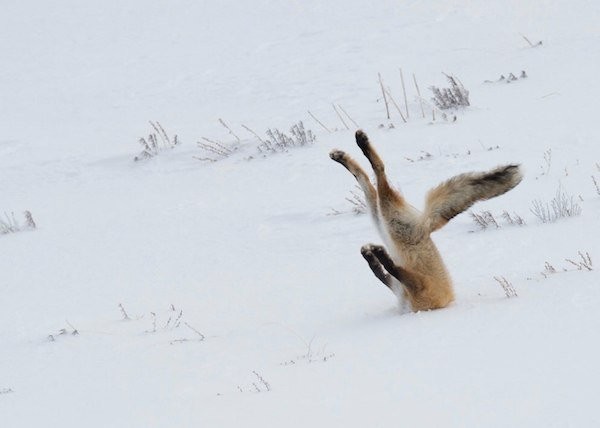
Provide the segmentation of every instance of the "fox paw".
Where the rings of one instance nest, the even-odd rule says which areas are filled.
[[[360,149],[364,152],[364,151],[369,149],[369,145],[370,143],[367,135],[361,130],[357,130],[355,136],[356,142]]]
[[[370,250],[378,259],[387,258],[389,257],[386,250],[383,246],[379,245],[370,245]]]
[[[374,244],[366,244],[361,247],[361,254],[366,258],[375,257],[378,259],[384,259],[389,257],[386,250],[383,246]]]
[[[366,244],[361,247],[361,253],[364,257],[367,254],[372,254],[377,247],[381,247],[380,246],[373,244]]]
[[[332,150],[329,155],[331,159],[335,161],[340,163],[344,163],[346,153],[340,150]]]

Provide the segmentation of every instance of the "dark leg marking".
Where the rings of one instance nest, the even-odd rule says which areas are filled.
[[[392,278],[383,268],[381,264],[374,255],[366,246],[361,247],[361,253],[367,262],[370,268],[377,278],[385,285],[391,290]]]
[[[368,137],[362,130],[358,130],[355,134],[356,143],[366,157],[369,158],[370,152],[370,143]]]
[[[375,245],[371,245],[370,249],[373,254],[389,273],[413,292],[417,292],[423,288],[422,282],[419,276],[395,264],[383,246]]]

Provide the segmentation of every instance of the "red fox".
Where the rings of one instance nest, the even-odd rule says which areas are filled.
[[[367,206],[379,232],[389,251],[380,245],[368,244],[361,247],[361,253],[377,278],[399,297],[403,296],[410,304],[413,311],[429,310],[446,307],[455,299],[451,279],[440,255],[430,235],[478,201],[485,200],[501,195],[512,189],[520,183],[522,176],[519,165],[513,164],[498,167],[488,172],[473,172],[457,175],[442,183],[428,192],[425,208],[422,213],[408,203],[388,182],[383,163],[364,132],[360,130],[355,133],[357,144],[371,164],[375,174],[376,186],[372,184],[365,172],[355,160],[342,151],[334,149],[330,154],[331,158],[345,167],[356,179],[364,192]]]

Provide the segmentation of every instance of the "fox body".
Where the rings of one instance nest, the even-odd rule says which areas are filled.
[[[369,212],[387,248],[379,245],[369,244],[362,246],[361,252],[375,276],[397,295],[406,299],[414,311],[444,308],[454,300],[452,281],[441,257],[430,235],[442,227],[455,216],[464,211],[478,201],[493,198],[510,190],[520,183],[522,176],[518,165],[504,165],[487,172],[474,172],[457,175],[442,183],[428,192],[425,209],[421,212],[406,202],[402,195],[391,187],[387,179],[383,162],[371,144],[366,134],[360,130],[356,132],[356,142],[372,166],[376,180],[375,187],[365,172],[356,161],[341,150],[333,150],[330,154],[331,158],[342,165],[355,177],[364,193]]]

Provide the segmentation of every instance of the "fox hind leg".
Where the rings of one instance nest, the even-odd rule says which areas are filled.
[[[385,217],[386,208],[390,208],[395,211],[395,209],[405,205],[404,198],[397,192],[393,189],[389,182],[385,173],[384,163],[370,142],[367,136],[362,130],[358,130],[355,135],[356,142],[357,144],[369,161],[375,173],[376,178],[377,190],[381,212]]]
[[[385,172],[385,168],[382,160],[370,142],[366,134],[362,131],[358,130],[355,135],[357,144],[372,165],[376,178],[379,214],[385,224],[385,228],[392,238],[401,242],[413,244],[419,241],[424,237],[422,228],[418,224],[418,219],[417,210],[405,201],[402,195],[398,192],[390,185]]]

